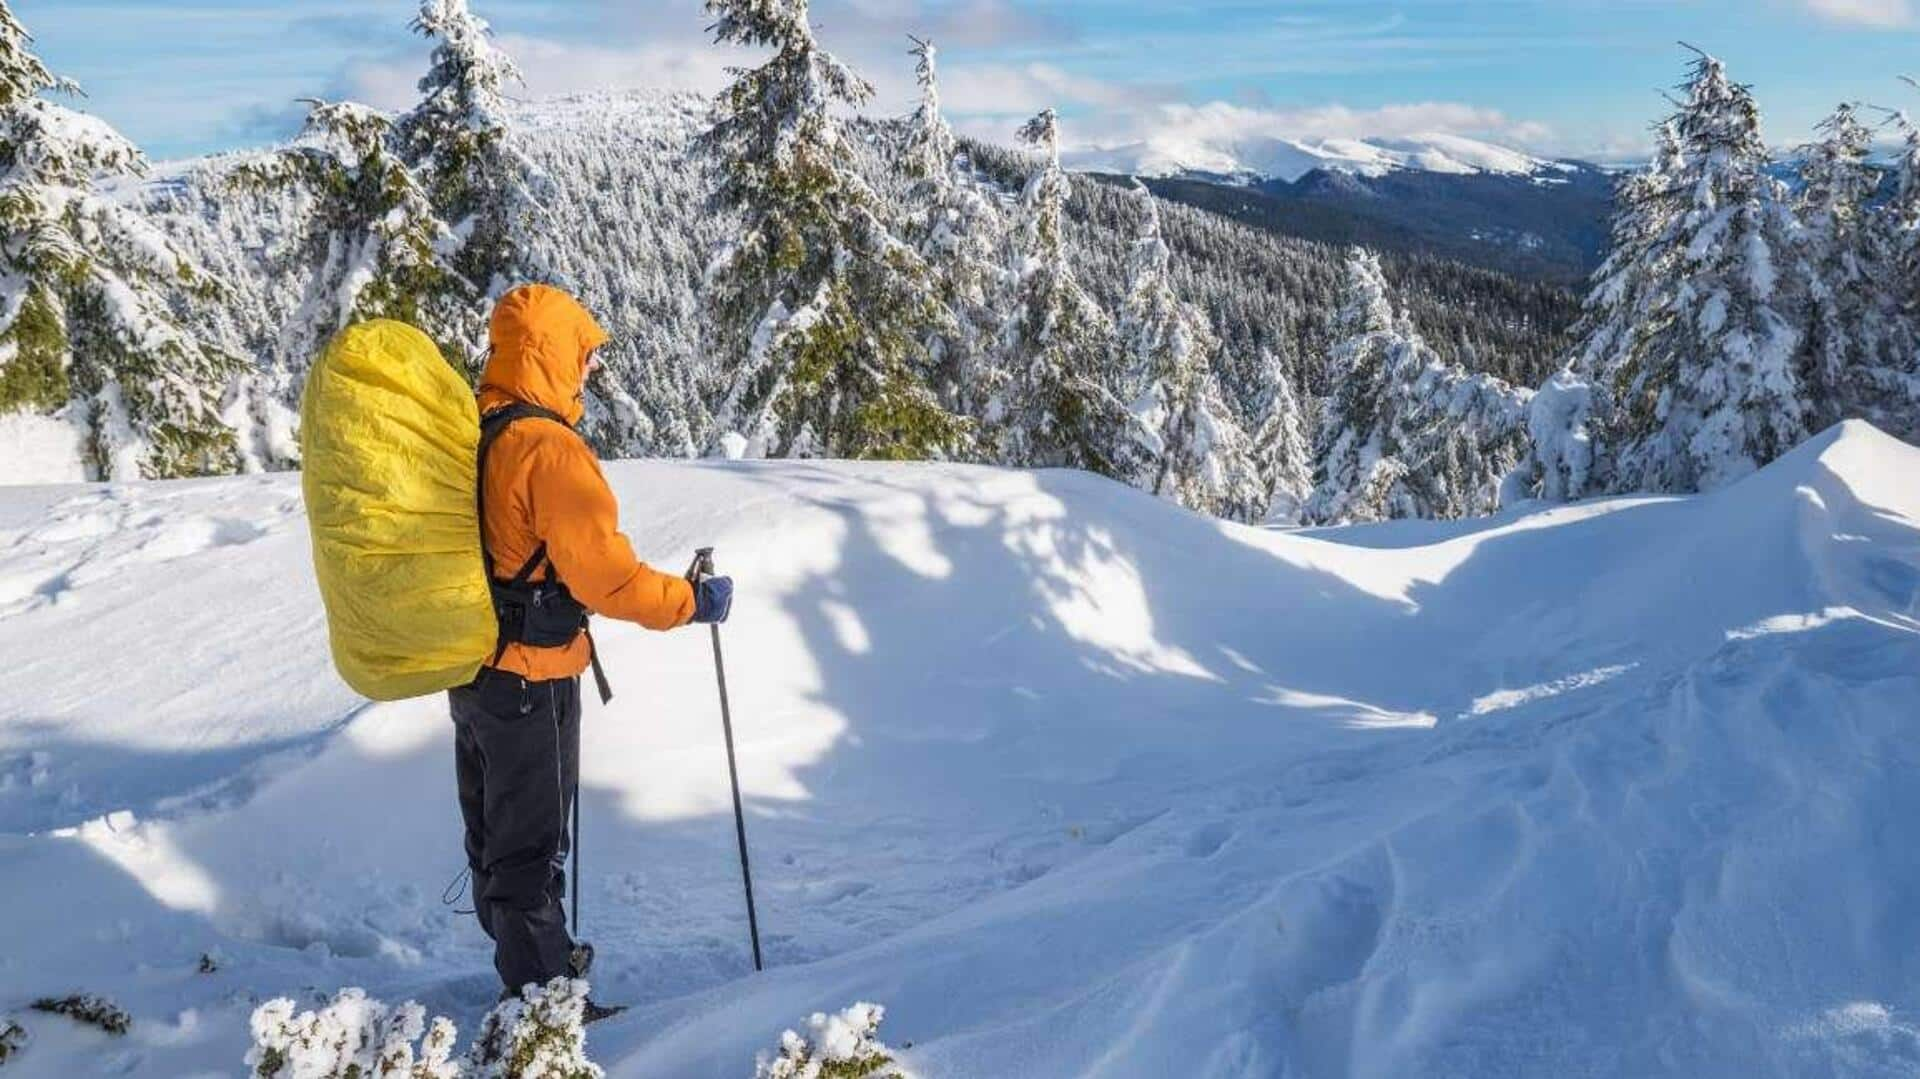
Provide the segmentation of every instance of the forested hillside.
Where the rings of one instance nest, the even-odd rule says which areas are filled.
[[[701,272],[731,224],[705,205],[711,179],[690,145],[707,121],[706,101],[692,95],[637,92],[578,96],[513,107],[509,115],[515,139],[552,184],[551,225],[532,238],[540,254],[613,330],[612,358],[596,381],[595,433],[603,452],[617,456],[697,454],[697,424],[675,410],[699,392]],[[1328,390],[1325,360],[1343,281],[1343,250],[1266,233],[1187,206],[1166,203],[1160,210],[1180,296],[1204,311],[1230,358],[1229,374],[1249,394],[1264,376],[1263,353],[1294,375],[1298,391],[1318,398]],[[306,209],[298,195],[236,197],[227,178],[255,155],[225,155],[192,163],[123,193],[233,287],[233,299],[206,313],[208,329],[273,372],[303,370],[310,357],[291,353],[278,330],[298,308],[311,275],[308,265],[284,258],[278,247]],[[1384,256],[1387,279],[1440,357],[1525,385],[1546,377],[1563,348],[1578,307],[1569,293],[1436,258]],[[1083,280],[1102,305],[1116,310],[1127,285],[1125,267],[1133,215],[1127,193],[1108,183],[1074,185],[1068,239]],[[1009,210],[1036,162],[1030,153],[973,143],[966,146]],[[883,188],[899,123],[869,127],[871,153],[862,158]]]

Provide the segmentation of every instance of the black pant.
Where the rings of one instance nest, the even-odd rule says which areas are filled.
[[[573,943],[564,920],[565,862],[570,849],[569,816],[577,787],[581,706],[578,677],[535,682],[507,672],[484,670],[474,683],[448,692],[455,733],[457,780],[475,908],[482,929],[495,941],[495,968],[509,991],[569,973]]]

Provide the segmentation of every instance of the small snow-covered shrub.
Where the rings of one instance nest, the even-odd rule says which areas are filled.
[[[28,1038],[26,1030],[17,1022],[10,1019],[0,1019],[0,1064],[3,1064],[24,1048]]]
[[[61,998],[39,998],[31,1006],[34,1010],[66,1016],[78,1022],[89,1024],[116,1036],[126,1034],[131,1027],[131,1017],[107,998],[91,994],[77,994]]]
[[[391,1008],[354,987],[341,990],[329,1005],[317,1011],[297,1012],[295,1002],[281,997],[261,1005],[251,1016],[253,1045],[245,1061],[255,1079],[459,1079],[462,1070],[451,1061],[456,1034],[453,1022],[437,1016],[429,1027],[422,1006],[411,1001]]]
[[[856,1003],[834,1015],[815,1013],[806,1020],[807,1035],[789,1029],[783,1033],[778,1055],[760,1054],[756,1062],[755,1079],[912,1079],[893,1062],[892,1051],[875,1037],[886,1010],[878,1004]]]
[[[585,1058],[582,1020],[588,984],[559,977],[545,987],[528,987],[522,997],[505,999],[484,1018],[478,1038],[464,1059],[454,1059],[457,1027],[443,1016],[426,1021],[424,1008],[412,1001],[391,1008],[357,988],[342,989],[325,1008],[299,1013],[293,1001],[281,997],[258,1007],[251,1018],[253,1044],[245,1061],[254,1079],[601,1079],[604,1072]]]
[[[465,1075],[470,1079],[599,1079],[605,1073],[585,1057],[583,1015],[589,988],[585,981],[559,977],[544,986],[524,986],[521,996],[507,998],[488,1014],[469,1053]]]

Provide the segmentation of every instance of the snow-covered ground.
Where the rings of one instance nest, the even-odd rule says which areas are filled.
[[[807,1013],[868,998],[889,1006],[884,1034],[925,1077],[1913,1075],[1920,1055],[1920,451],[1852,424],[1711,497],[1593,502],[1475,521],[1277,535],[1215,523],[1083,475],[932,466],[620,463],[608,468],[639,546],[673,568],[707,542],[742,586],[726,641],[769,972],[750,974],[708,643],[704,633],[601,629],[619,697],[587,712],[584,921],[603,958],[599,994],[637,1007],[591,1031],[589,1046],[615,1077],[748,1077],[754,1053]],[[8,1076],[239,1076],[253,1002],[356,985],[455,1015],[467,1033],[495,993],[481,933],[441,898],[461,863],[448,725],[439,699],[368,707],[338,683],[329,666],[294,476],[143,485],[12,488],[0,495],[0,1002],[34,1037]],[[134,1030],[119,1040],[23,1009],[35,995],[104,992],[133,1012]]]

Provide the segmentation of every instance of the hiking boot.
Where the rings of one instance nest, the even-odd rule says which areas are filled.
[[[619,1014],[627,1010],[627,1006],[621,1005],[602,1005],[589,998],[584,1005],[582,1020],[584,1026]]]

